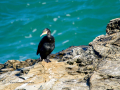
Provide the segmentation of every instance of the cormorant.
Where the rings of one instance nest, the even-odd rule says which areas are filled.
[[[47,56],[54,50],[55,46],[55,40],[53,36],[51,35],[51,31],[47,28],[46,27],[43,31],[43,33],[39,36],[41,37],[43,35],[48,34],[42,38],[38,46],[37,53],[36,52],[37,56],[40,52],[41,59],[40,57],[41,62],[43,59],[48,63],[49,62],[51,62],[48,58]]]

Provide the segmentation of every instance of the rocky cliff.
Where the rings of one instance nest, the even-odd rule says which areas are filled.
[[[53,61],[49,63],[43,62],[45,61],[39,62],[36,61],[38,60],[28,59],[24,61],[13,60],[9,60],[5,63],[4,64],[0,64],[0,90],[120,90],[120,18],[116,18],[116,19],[111,20],[106,29],[106,35],[101,35],[97,37],[91,42],[90,42],[88,46],[74,46],[70,47],[67,49],[62,51],[55,54],[50,55],[51,61]]]

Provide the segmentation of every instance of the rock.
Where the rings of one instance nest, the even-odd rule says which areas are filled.
[[[0,68],[1,70],[4,66],[4,64],[0,64]]]
[[[6,69],[7,70],[9,70],[5,68],[11,68],[11,70],[14,70],[23,68],[28,67],[33,65],[38,61],[34,59],[28,59],[24,61],[14,60],[9,60],[3,64],[0,64],[0,69],[1,67],[0,72],[1,70],[0,74],[4,73]]]
[[[25,89],[14,89],[17,90],[27,90]]]
[[[110,20],[110,24],[109,22],[106,29],[106,32],[109,36],[111,34],[120,32],[120,18],[118,18]]]
[[[62,60],[67,62],[67,64],[72,65],[72,66],[76,64],[77,68],[75,69],[77,73],[82,73],[86,75],[92,74],[94,71],[95,70],[97,69],[98,61],[99,60],[97,55],[95,53],[92,47],[90,46],[82,46],[80,48],[80,46],[71,50],[72,54],[70,55],[70,53],[68,58],[68,54],[67,54],[62,58],[65,60]],[[75,70],[70,69],[73,71]],[[71,52],[67,52],[69,53]],[[71,58],[69,58],[70,56]]]
[[[35,75],[33,74],[28,75],[24,74],[25,75],[20,75],[22,76],[18,77],[24,80],[26,80],[33,77]]]
[[[0,69],[0,72],[4,72],[13,71],[13,68],[7,68],[3,69]]]
[[[76,47],[80,47],[78,46],[72,46],[68,48],[59,52],[55,54],[51,54],[50,57],[52,59],[59,59],[59,60],[63,58],[63,56],[64,56],[74,48]]]
[[[91,45],[96,53],[98,54],[98,56],[106,57],[107,59],[107,57],[112,58],[118,58],[119,60],[120,52],[120,32],[118,33],[117,33],[110,35],[104,35],[106,36],[102,35],[100,36],[95,38],[93,41],[88,44]]]
[[[95,72],[91,77],[90,84],[91,82],[90,87],[91,90],[96,90],[96,88],[99,88],[97,90],[120,90],[120,79],[112,77],[107,76],[106,78],[102,77],[100,73]]]
[[[30,65],[28,66],[30,66],[34,65],[37,61],[34,59],[28,59],[24,61]]]
[[[31,67],[26,67],[20,70],[21,73],[26,74],[29,72],[30,68]]]
[[[4,64],[4,68],[16,68],[15,65],[16,63],[20,63],[20,61],[16,60],[9,60]]]
[[[51,63],[47,63],[43,61],[44,62],[40,62],[34,65],[33,67],[31,66],[29,67],[32,67],[26,75],[24,72],[24,74],[20,76],[16,76],[16,74],[21,72],[21,70],[17,71],[10,71],[9,73],[5,73],[1,75],[2,81],[4,82],[0,82],[0,87],[4,90],[9,90],[9,88],[12,88],[12,90],[26,89],[26,90],[30,89],[28,90],[36,90],[40,89],[47,90],[60,90],[64,89],[62,90],[69,88],[70,90],[72,89],[76,89],[89,90],[89,87],[84,79],[84,75],[76,72],[76,68],[79,68],[76,66],[71,66],[67,64],[66,66],[64,62],[58,62],[55,60],[50,60],[52,61]],[[70,67],[74,69],[72,70],[70,70],[70,73],[71,71],[75,72],[77,74],[72,75],[71,73],[70,74],[68,69],[67,71],[67,67],[69,70]],[[4,77],[4,78],[2,77],[3,75]],[[7,81],[8,79],[9,81],[9,82]]]

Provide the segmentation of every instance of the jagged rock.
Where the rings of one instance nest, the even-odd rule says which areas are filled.
[[[16,60],[9,60],[4,64],[4,68],[15,68],[16,70],[16,67],[15,67],[17,63],[20,63],[20,61]]]
[[[4,66],[4,64],[0,64],[0,68],[1,70]]]
[[[40,62],[34,65],[29,67],[30,69],[28,73],[26,74],[20,75],[22,76],[17,76],[17,74],[21,72],[21,70],[11,71],[7,73],[2,74],[0,77],[1,79],[2,77],[2,82],[0,82],[0,85],[1,89],[5,90],[9,90],[11,87],[11,90],[25,89],[28,90],[28,89],[31,90],[60,90],[68,88],[71,90],[72,89],[81,90],[79,89],[85,90],[89,90],[89,86],[87,84],[86,80],[84,80],[84,75],[79,73],[77,73],[75,68],[79,67],[77,66],[70,67],[72,66],[67,64],[66,63],[66,66],[64,62],[58,62],[55,60],[50,60],[52,61],[51,63],[47,63],[43,61],[44,62]],[[69,73],[69,70],[66,69],[71,67],[74,70],[70,70],[70,72],[72,71],[76,73],[77,74],[71,75],[73,74]],[[9,79],[9,83],[8,81]]]
[[[76,47],[80,47],[78,46],[72,46],[68,48],[59,52],[55,54],[51,54],[50,57],[52,59],[62,59],[63,57],[64,56],[74,48]]]
[[[27,74],[30,70],[31,67],[26,67],[22,69],[21,68],[20,73],[25,74]]]
[[[30,66],[34,65],[37,61],[34,59],[28,59],[24,61],[30,65],[28,66]]]
[[[14,60],[9,60],[6,62],[4,63],[6,64],[0,64],[0,74],[4,73],[8,71],[10,70],[8,69],[13,70],[14,70],[18,69],[23,68],[34,65],[37,61],[38,60],[32,59],[28,59],[24,61]]]
[[[13,68],[7,68],[3,69],[0,69],[0,72],[4,72],[13,71]]]
[[[24,80],[26,80],[33,77],[35,75],[33,74],[29,74],[31,75],[23,74],[25,75],[20,75],[22,76],[18,77]]]
[[[90,46],[82,46],[80,47],[80,46],[73,49],[69,52],[63,57],[63,61],[65,61],[68,63],[66,64],[72,65],[72,66],[76,64],[77,68],[74,70],[70,69],[72,68],[69,68],[72,72],[73,75],[73,72],[74,71],[76,70],[76,72],[74,72],[75,74],[77,72],[78,73],[84,73],[86,76],[85,77],[88,75],[93,73],[93,71],[95,71],[97,69],[98,61],[99,60],[97,55],[95,53],[92,47]],[[68,56],[69,54],[69,58]]]
[[[97,89],[95,88],[100,88],[96,90],[100,90],[120,90],[120,61],[116,61],[112,60],[114,61],[110,60],[103,60],[99,65],[99,69],[95,72],[94,73],[91,77],[90,80],[90,84],[91,90],[95,90]]]
[[[109,22],[106,29],[106,32],[109,36],[111,34],[120,32],[120,18],[118,18],[110,20],[110,24]]]
[[[116,58],[117,59],[118,58],[119,60],[120,54],[120,32],[118,33],[117,33],[110,35],[104,35],[106,36],[102,35],[97,37],[91,42],[88,44],[91,45],[93,47],[94,51],[98,53],[98,55],[106,58],[108,57],[111,58]]]

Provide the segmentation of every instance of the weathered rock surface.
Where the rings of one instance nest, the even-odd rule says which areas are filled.
[[[120,18],[118,18],[110,20],[110,23],[107,25],[106,32],[108,35],[115,33],[116,33],[120,32]]]
[[[43,61],[37,63],[37,60],[29,59],[25,61],[12,60],[8,60],[5,64],[0,64],[0,74],[1,72],[0,79],[0,90],[120,90],[120,27],[120,18],[118,18],[110,21],[110,22],[107,26],[106,30],[107,34],[105,35],[101,35],[97,37],[91,42],[90,42],[88,46],[74,46],[70,47],[67,49],[62,51],[55,54],[50,55],[51,61],[53,62],[47,63]]]
[[[97,90],[120,90],[120,59],[119,61],[108,59],[104,59],[106,60],[102,60],[102,61],[99,65],[99,69],[97,71],[96,70],[92,76],[91,75],[90,82],[91,90],[96,90],[96,88],[99,88]]]
[[[87,84],[85,79],[84,81],[84,74],[80,74],[79,72],[76,72],[76,68],[79,68],[75,65],[73,66],[65,64],[64,62],[58,62],[54,60],[50,60],[52,61],[51,63],[47,63],[43,61],[43,62],[36,63],[35,65],[28,67],[24,68],[27,69],[31,69],[28,72],[23,74],[21,71],[21,70],[10,71],[1,75],[0,78],[0,86],[1,90],[17,90],[21,89],[30,90],[63,90],[61,89],[66,90],[72,89],[79,90],[89,90],[89,86]],[[70,73],[68,73],[72,71],[74,72],[74,75]],[[73,70],[69,69],[71,68],[75,70]]]
[[[28,59],[24,61],[14,60],[9,60],[3,64],[0,64],[0,74],[1,74],[10,70],[11,71],[22,68],[34,65],[37,61],[38,60],[32,59]]]

